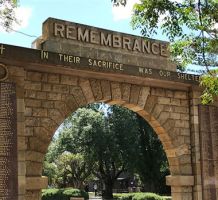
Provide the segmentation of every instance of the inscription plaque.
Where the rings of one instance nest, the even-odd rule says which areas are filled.
[[[17,200],[18,194],[18,183],[17,176],[18,178],[17,165],[17,138],[16,131],[17,133],[16,126],[16,100],[15,85],[12,83],[8,83],[0,82],[0,200]]]
[[[218,108],[213,106],[204,106],[200,105],[199,107],[199,111],[200,137],[201,159],[202,179],[203,198],[204,200],[208,200],[217,199],[218,190],[217,186],[218,180],[218,169],[217,165],[218,161],[218,153],[217,149],[218,145],[218,112]]]

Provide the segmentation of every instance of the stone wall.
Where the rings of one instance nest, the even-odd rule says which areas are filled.
[[[189,113],[189,95],[187,91],[182,91],[151,87],[140,85],[135,85],[122,82],[84,78],[74,76],[50,73],[43,73],[31,71],[26,71],[24,81],[24,118],[25,122],[24,127],[24,137],[21,137],[22,147],[25,151],[25,162],[22,162],[23,170],[22,174],[26,174],[26,182],[28,179],[28,184],[26,184],[26,195],[27,199],[40,199],[39,190],[45,186],[45,179],[41,179],[42,167],[42,163],[53,135],[64,119],[77,109],[90,103],[99,102],[104,102],[110,104],[117,104],[128,108],[136,112],[149,122],[156,132],[162,143],[166,152],[170,166],[171,176],[167,178],[167,183],[172,186],[172,192],[176,200],[182,191],[191,200],[193,180],[192,174]],[[34,185],[35,178],[40,179],[37,181],[43,185]]]
[[[162,143],[169,162],[171,175],[166,178],[167,184],[171,186],[173,199],[178,200],[202,200],[202,173],[199,128],[199,112],[198,108],[201,92],[198,87],[183,88],[173,87],[156,87],[146,83],[134,84],[130,81],[123,79],[117,80],[112,80],[108,77],[102,78],[92,78],[92,74],[80,76],[79,73],[75,74],[67,74],[63,72],[51,73],[38,70],[36,71],[25,69],[21,67],[8,65],[9,74],[7,81],[16,83],[17,121],[18,157],[18,188],[19,200],[37,200],[41,199],[41,189],[47,187],[47,178],[42,176],[42,168],[43,160],[54,133],[67,116],[79,108],[90,103],[99,102],[104,102],[110,104],[116,104],[130,109],[142,116],[153,127]],[[217,102],[213,105],[218,108]]]

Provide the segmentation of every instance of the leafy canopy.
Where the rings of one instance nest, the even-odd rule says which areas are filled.
[[[218,16],[218,0],[140,0],[139,4],[135,4],[133,11],[132,24],[133,28],[139,28],[143,36],[150,37],[156,34],[160,31],[167,36],[171,43],[170,49],[173,62],[176,62],[179,70],[185,70],[187,65],[191,65],[195,73],[205,74],[201,78],[201,84],[205,89],[202,98],[204,104],[211,103],[217,95],[218,91]],[[122,5],[119,0],[114,0],[115,4]]]
[[[2,26],[6,31],[10,31],[12,27],[13,22],[18,23],[18,21],[15,16],[15,8],[17,7],[18,3],[18,1],[16,0],[0,0],[0,26]]]
[[[55,163],[56,169],[56,177],[52,179],[60,185],[76,185],[76,180],[80,182],[80,187],[82,186],[82,182],[87,181],[88,174],[87,172],[93,173],[91,177],[96,177],[104,183],[107,197],[112,198],[112,190],[114,182],[119,176],[123,172],[135,173],[139,174],[144,185],[152,185],[151,190],[155,190],[162,191],[160,185],[164,185],[165,172],[168,172],[168,164],[161,144],[151,127],[140,117],[135,113],[126,109],[116,106],[109,107],[104,105],[94,104],[78,110],[69,117],[65,122],[61,133],[52,143],[46,156],[46,162]],[[48,165],[47,174],[52,175],[52,166]],[[79,174],[81,178],[78,177],[74,180],[75,174]],[[86,174],[87,176],[82,176]]]

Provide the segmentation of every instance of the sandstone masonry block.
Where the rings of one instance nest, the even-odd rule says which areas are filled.
[[[59,81],[59,74],[48,74],[48,82],[51,83],[59,83],[60,79]]]
[[[125,102],[129,102],[130,98],[131,84],[123,84],[125,83],[121,84],[121,86],[122,100],[124,100]]]
[[[141,88],[140,86],[136,85],[132,85],[131,88],[130,99],[130,103],[137,105],[136,104],[138,103],[139,95]]]
[[[47,92],[47,99],[50,100],[61,100],[61,94],[59,93],[53,93],[49,92],[48,94]]]
[[[53,89],[50,88],[52,88],[52,84],[44,83],[42,85],[42,91],[46,91],[49,92]]]
[[[103,97],[102,91],[101,88],[101,84],[100,80],[92,79],[91,78],[90,83],[94,97],[96,101],[98,101],[102,99]]]
[[[112,98],[113,100],[117,100],[120,99],[121,101],[122,94],[121,96],[121,91],[120,84],[115,82],[112,82],[111,84]]]
[[[30,107],[41,107],[41,101],[40,100],[30,99],[25,99],[25,106]]]
[[[64,85],[56,84],[52,86],[52,91],[55,92],[60,93],[64,93],[68,94],[69,92],[69,86],[68,85]]]
[[[42,74],[37,72],[27,72],[27,79],[31,81],[41,81],[42,77]]]
[[[39,82],[26,81],[25,84],[24,89],[26,89],[40,91],[41,89],[42,84]]]
[[[101,88],[103,96],[103,99],[106,100],[110,100],[111,98],[111,91],[110,82],[109,81],[101,80]]]
[[[183,99],[187,99],[188,97],[187,92],[179,91],[175,91],[174,94],[174,98]]]
[[[78,85],[78,78],[73,76],[61,75],[61,84],[70,85],[74,85],[74,86]]]

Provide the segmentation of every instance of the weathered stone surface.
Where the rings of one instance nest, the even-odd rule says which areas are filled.
[[[29,190],[39,190],[47,188],[48,184],[48,178],[46,177],[27,177],[26,180],[26,185],[27,185],[26,189]]]
[[[42,74],[37,72],[27,72],[27,80],[33,81],[37,81],[40,82],[42,78]]]
[[[62,84],[69,85],[74,85],[74,86],[78,85],[78,78],[77,77],[71,76],[61,75],[61,79],[60,83]]]
[[[126,102],[129,102],[130,98],[131,84],[121,84],[122,99],[123,100]]]
[[[93,92],[94,97],[96,101],[102,100],[103,96],[101,88],[101,84],[100,80],[92,80],[94,79],[90,80],[91,87]]]
[[[140,90],[141,89],[140,86],[136,85],[132,85],[131,88],[130,98],[130,102],[131,104],[135,104],[135,106],[138,102]]]
[[[89,80],[85,79],[80,79],[79,82],[79,84],[82,89],[82,91],[84,95],[87,102],[88,103],[93,103],[95,101],[94,98],[94,97],[91,87]]]
[[[112,82],[111,84],[112,98],[112,99],[117,100],[121,100],[122,95],[121,97],[121,91],[120,84],[118,83]]]
[[[110,82],[108,81],[101,80],[101,89],[103,97],[103,100],[106,101],[111,99],[111,91]]]
[[[83,92],[81,88],[76,86],[72,87],[70,89],[70,95],[71,93],[74,97],[78,105],[81,106],[85,105],[87,102]]]
[[[48,74],[48,82],[51,83],[59,83],[60,79],[60,78],[59,74]]]

